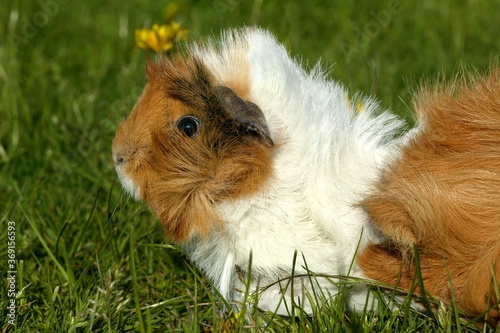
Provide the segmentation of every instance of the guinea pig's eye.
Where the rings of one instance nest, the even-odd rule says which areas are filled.
[[[198,134],[199,130],[200,123],[199,119],[193,116],[184,116],[178,120],[177,125],[178,129],[185,134],[190,138],[193,138]]]

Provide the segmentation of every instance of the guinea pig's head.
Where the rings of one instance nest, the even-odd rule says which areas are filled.
[[[192,57],[171,61],[166,59],[148,64],[147,70],[149,81],[128,118],[119,125],[112,147],[114,164],[124,188],[137,199],[145,201],[162,222],[167,236],[177,242],[183,242],[196,235],[206,236],[212,228],[221,226],[224,222],[219,219],[215,208],[219,202],[253,194],[259,191],[272,172],[272,161],[273,143],[264,115],[259,107],[239,96],[231,87],[215,84],[212,76],[200,61]]]

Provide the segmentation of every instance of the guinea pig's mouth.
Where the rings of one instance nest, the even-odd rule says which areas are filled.
[[[134,182],[131,177],[130,177],[124,173],[122,165],[115,164],[115,169],[117,173],[121,183],[123,187],[126,191],[128,193],[137,200],[141,200],[141,195],[140,186],[134,183]]]

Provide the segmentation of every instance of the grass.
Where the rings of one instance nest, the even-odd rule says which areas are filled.
[[[223,306],[211,290],[210,284],[175,247],[169,245],[154,217],[145,207],[123,195],[112,165],[110,147],[117,124],[131,109],[145,82],[145,53],[134,47],[134,30],[162,20],[161,13],[168,2],[43,0],[37,1],[5,0],[0,7],[0,223],[0,269],[3,282],[7,277],[8,242],[7,227],[9,221],[15,221],[16,292],[16,326],[8,325],[9,284],[0,282],[0,327],[2,332],[221,332],[225,331],[258,332],[335,332],[358,331],[373,332],[482,331],[445,308],[435,316],[412,313],[407,306],[395,312],[383,307],[374,312],[351,313],[343,309],[340,298],[333,300],[311,317],[306,317],[297,308],[297,318],[283,318],[249,308],[252,319],[247,322],[244,315],[228,320],[221,311]],[[301,1],[274,2],[233,0],[196,1],[180,0],[178,19],[190,31],[189,40],[219,33],[221,28],[257,24],[270,29],[284,42],[294,55],[300,55],[309,66],[321,58],[326,66],[333,66],[332,78],[342,81],[352,90],[376,96],[384,106],[403,116],[409,116],[411,102],[409,93],[422,78],[435,78],[439,72],[449,76],[462,64],[484,69],[500,50],[497,28],[500,5],[499,1],[361,1],[356,5],[343,2]]]

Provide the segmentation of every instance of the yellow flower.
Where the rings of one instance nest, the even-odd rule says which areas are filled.
[[[356,107],[356,109],[354,110],[351,99],[346,91],[345,93],[344,91],[344,95],[347,100],[348,107],[351,115],[351,117],[353,117],[357,114],[361,113],[362,110],[364,106],[364,101],[360,100],[362,101],[357,102]]]
[[[152,29],[136,29],[135,33],[136,39],[136,45],[140,48],[150,51],[157,52],[167,52],[173,48],[176,43],[186,39],[188,32],[188,30],[182,28],[179,22],[172,21],[170,24],[161,24],[163,25],[153,24]]]
[[[234,314],[231,312],[222,325],[223,331],[223,333],[226,333],[233,332],[236,324],[238,323],[238,321],[242,314],[241,311]]]

